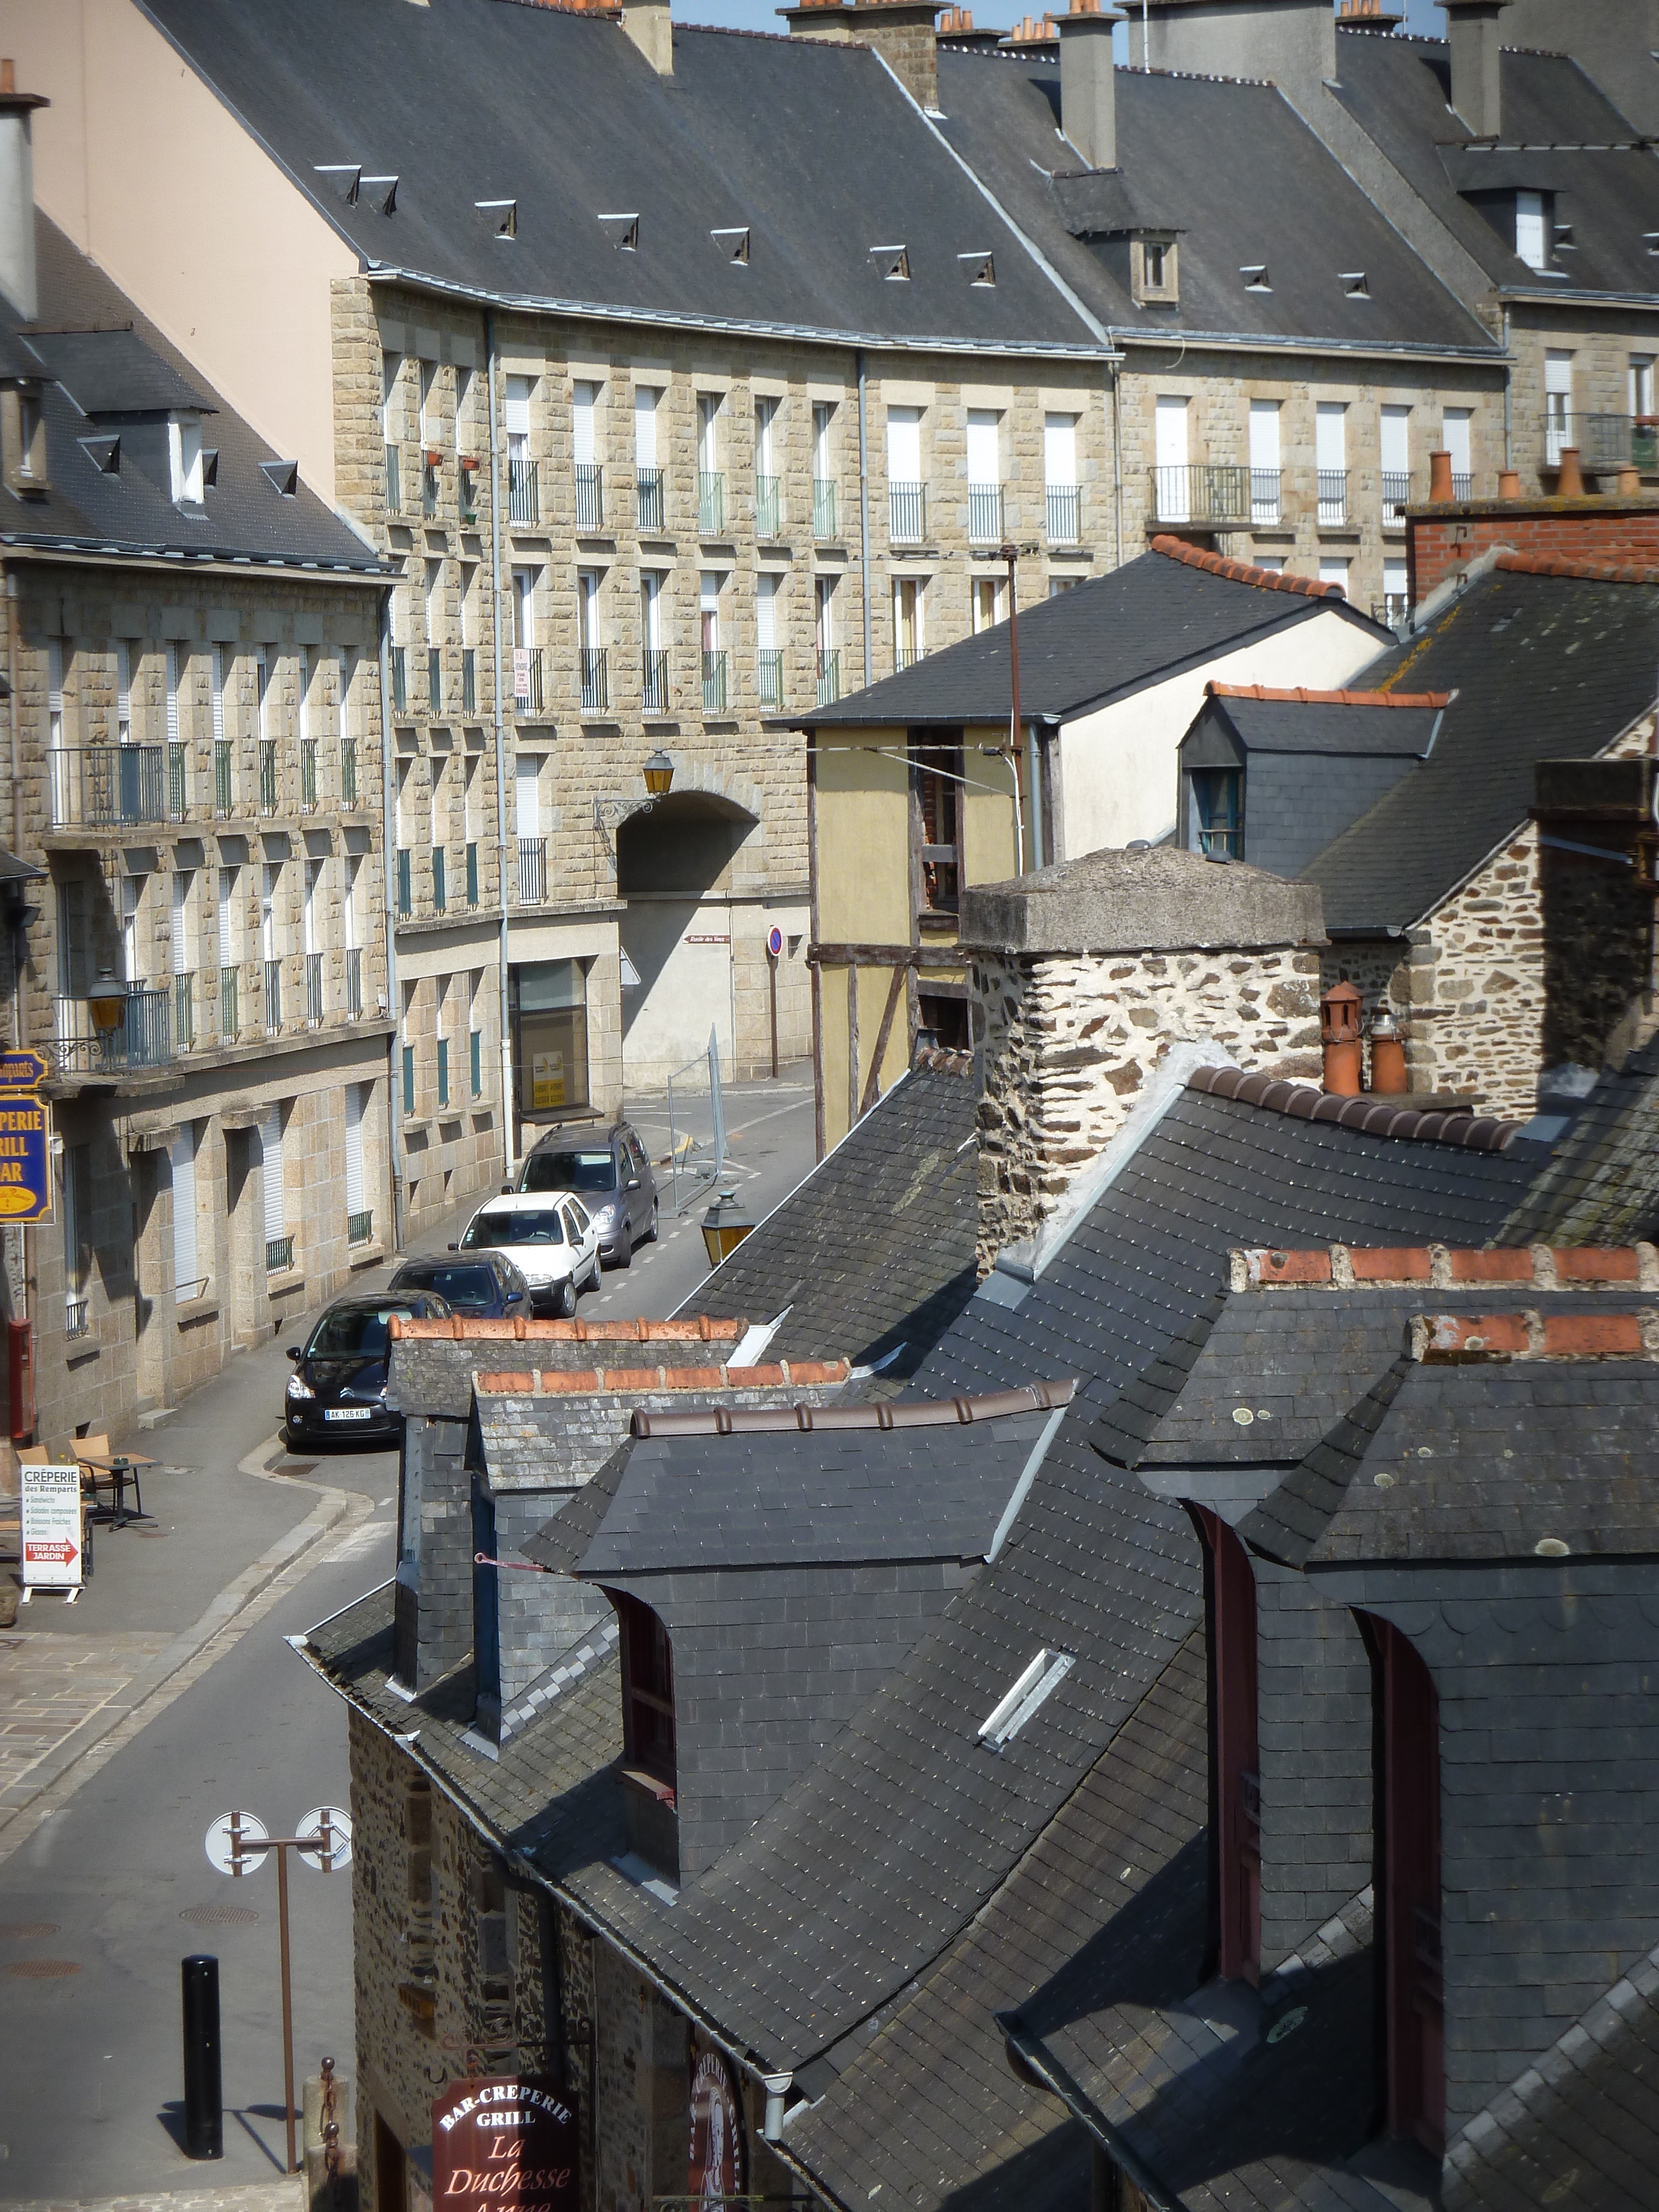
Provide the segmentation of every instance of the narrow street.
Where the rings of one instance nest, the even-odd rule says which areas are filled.
[[[239,1882],[215,1874],[203,1850],[209,1822],[237,1808],[281,1833],[313,1806],[348,1802],[344,1711],[282,1643],[391,1575],[398,1465],[392,1452],[290,1456],[275,1434],[287,1364],[276,1342],[238,1356],[228,1370],[139,1441],[161,1464],[144,1478],[150,1523],[98,1534],[95,1577],[75,1607],[37,1597],[0,1645],[0,1971],[7,1994],[0,2010],[0,2202],[67,2203],[142,2191],[230,2188],[276,2179],[284,2154],[275,1862]],[[349,1880],[294,1867],[290,1891],[296,2075],[313,2073],[325,2052],[354,2074]],[[793,1069],[778,1082],[734,1086],[727,1094],[729,1170],[721,1179],[759,1216],[811,1165],[811,1087]],[[179,1960],[202,1949],[221,1959],[226,2154],[211,2167],[185,2160],[177,2138],[181,2084]],[[593,1318],[666,1315],[708,1272],[698,1224],[706,1200],[671,1213],[665,1178],[662,1236],[582,1302]],[[655,1160],[666,1151],[666,1114],[643,1102],[631,1114]],[[442,1250],[466,1212],[417,1238],[416,1250]]]

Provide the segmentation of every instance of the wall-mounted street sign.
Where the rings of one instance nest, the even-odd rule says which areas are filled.
[[[49,1065],[41,1054],[28,1049],[8,1049],[0,1052],[0,1091],[36,1091],[46,1079],[50,1072]]]
[[[50,1219],[52,1212],[49,1111],[46,1103],[31,1091],[0,1090],[0,1224],[40,1223]]]
[[[505,2077],[453,2081],[436,2098],[432,2107],[433,2212],[465,2203],[487,2203],[492,2212],[573,2212],[577,2200],[577,2123],[557,2084],[544,2079]]]
[[[22,1566],[25,1598],[38,1588],[77,1593],[82,1583],[82,1530],[80,1468],[74,1465],[23,1465],[20,1468]]]

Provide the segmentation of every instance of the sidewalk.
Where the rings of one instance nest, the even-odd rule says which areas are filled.
[[[302,2212],[304,2197],[301,2177],[293,2176],[270,2183],[176,2192],[152,2192],[83,2201],[77,2206],[61,2197],[8,2205],[5,2212]]]

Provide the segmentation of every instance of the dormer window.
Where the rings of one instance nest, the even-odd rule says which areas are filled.
[[[1535,191],[1520,190],[1516,194],[1515,226],[1515,247],[1517,256],[1532,269],[1541,271],[1547,267],[1550,257],[1549,209],[1545,193]]]
[[[1178,246],[1173,236],[1148,236],[1131,240],[1131,292],[1136,304],[1178,304]]]
[[[176,505],[201,506],[204,499],[203,447],[199,417],[174,416],[168,420],[168,438],[172,499]]]
[[[45,422],[39,388],[28,386],[11,386],[3,395],[3,437],[5,478],[9,489],[17,495],[39,496],[48,489]]]
[[[672,1804],[677,1784],[675,1717],[671,1641],[659,1616],[638,1600],[620,1593],[611,1593],[619,1616],[625,1765],[665,1790]]]

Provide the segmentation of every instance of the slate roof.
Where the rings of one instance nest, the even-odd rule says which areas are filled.
[[[1624,1244],[1652,1239],[1659,1231],[1659,1035],[1627,1057],[1620,1068],[1605,1072],[1539,1176],[1498,1235],[1500,1243]]]
[[[1019,641],[1022,714],[1064,720],[1334,608],[1380,638],[1388,634],[1341,599],[1282,591],[1267,574],[1237,566],[1235,574],[1151,550],[1106,574],[1087,580],[1020,614]],[[1012,706],[1007,622],[935,653],[830,707],[796,717],[793,726],[821,732],[845,726],[1006,723]]]
[[[976,1092],[969,1060],[942,1053],[921,1060],[677,1310],[677,1316],[744,1317],[758,1325],[787,1314],[765,1349],[767,1359],[846,1356],[864,1365],[899,1355],[882,1373],[889,1383],[908,1374],[973,1290],[977,1204]]]
[[[1431,755],[1304,866],[1302,877],[1321,887],[1328,932],[1364,933],[1407,928],[1430,912],[1527,821],[1538,761],[1594,757],[1651,707],[1659,644],[1659,586],[1532,574],[1505,566],[1502,556],[1413,637],[1386,650],[1352,681],[1367,688],[1455,690]]]
[[[1320,699],[1302,702],[1252,696],[1237,690],[1213,692],[1206,703],[1232,731],[1247,752],[1281,752],[1297,756],[1326,754],[1336,757],[1399,757],[1421,758],[1429,751],[1441,710],[1435,708],[1392,708]]]
[[[1115,78],[1117,158],[1123,185],[1085,173],[1073,149],[1058,136],[1060,71],[1058,61],[950,51],[939,54],[942,131],[1062,277],[1119,338],[1228,333],[1306,343],[1323,338],[1351,348],[1495,353],[1493,338],[1426,267],[1272,84],[1118,69]],[[1127,259],[1115,270],[1104,234],[1127,225],[1179,231],[1179,306],[1136,306],[1128,292]],[[1272,290],[1248,290],[1242,270],[1267,264]],[[1352,297],[1342,277],[1363,270],[1370,297]]]
[[[1343,32],[1339,25],[1337,97],[1474,260],[1503,290],[1570,298],[1575,291],[1652,295],[1657,288],[1644,234],[1659,230],[1659,169],[1635,130],[1575,63],[1565,56],[1506,49],[1500,55],[1500,139],[1491,149],[1477,149],[1449,110],[1449,52],[1444,40]],[[1554,258],[1552,276],[1532,270],[1464,193],[1519,187],[1558,192],[1557,222],[1571,228],[1573,252]]]
[[[106,556],[125,552],[269,562],[327,575],[350,573],[392,580],[396,572],[302,480],[285,496],[260,466],[280,459],[91,261],[37,209],[38,327],[25,325],[0,299],[0,338],[7,355],[0,373],[50,378],[42,393],[51,488],[44,496],[22,499],[0,485],[0,544],[84,548]],[[173,504],[163,415],[204,409],[202,441],[218,453],[216,477],[198,513]],[[120,467],[106,474],[80,441],[98,435],[121,434]]]
[[[1098,354],[1102,344],[934,135],[872,51],[859,46],[673,26],[674,76],[663,80],[608,16],[480,0],[443,0],[414,9],[404,0],[149,0],[149,13],[375,273],[406,272],[499,299],[572,306],[627,317],[1030,354],[1056,348]],[[362,190],[354,206],[317,169],[332,163],[397,179],[395,212],[381,212],[385,191]],[[908,245],[910,281],[887,282],[872,248]],[[476,202],[515,200],[516,235],[500,240]],[[599,216],[638,215],[637,250],[618,250]],[[748,262],[738,264],[710,232],[747,227]],[[995,284],[973,285],[964,256],[994,255]]]

